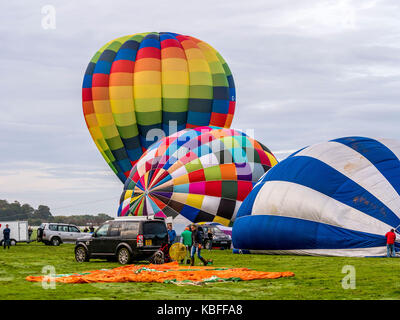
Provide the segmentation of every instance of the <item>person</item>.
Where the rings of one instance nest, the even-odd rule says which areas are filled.
[[[191,266],[194,266],[194,257],[197,250],[197,252],[198,258],[202,261],[205,266],[207,265],[207,261],[201,256],[201,251],[203,240],[203,235],[195,224],[191,225],[192,236],[192,240],[191,257]]]
[[[167,225],[169,241],[169,245],[171,246],[174,242],[176,238],[176,233],[174,229],[173,231],[172,224],[173,223],[168,223]]]
[[[186,257],[187,257],[186,263],[188,264],[190,263],[190,259],[187,258],[191,256],[192,239],[192,233],[189,229],[189,227],[186,227],[184,231],[182,232],[181,237],[181,241],[186,248]],[[183,260],[181,260],[181,263],[183,263]]]
[[[208,228],[208,234],[209,248],[210,252],[212,250],[213,236],[212,228]]]
[[[28,231],[28,242],[32,241],[31,240],[31,236],[33,232],[32,228],[33,227],[29,226]]]
[[[85,233],[86,233],[90,230],[85,226],[84,230],[82,231]]]
[[[90,226],[89,231],[90,229],[90,233],[94,233],[95,229],[93,226]]]
[[[387,240],[387,257],[395,257],[396,254],[395,253],[394,243],[395,243],[396,236],[394,232],[394,229],[392,229],[388,232],[387,232],[385,236]]]
[[[10,249],[10,231],[9,226],[10,225],[6,224],[6,228],[3,231],[3,244],[5,250],[7,245],[8,249]]]

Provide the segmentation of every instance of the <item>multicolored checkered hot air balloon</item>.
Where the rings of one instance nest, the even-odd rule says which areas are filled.
[[[235,89],[233,77],[227,64],[220,54],[208,44],[190,36],[166,32],[148,32],[121,37],[106,44],[92,58],[86,70],[83,83],[82,95],[84,116],[92,138],[104,158],[123,183],[126,179],[132,167],[152,143],[163,137],[183,129],[209,125],[228,128],[230,127],[235,109]]]
[[[151,146],[140,159],[132,170],[125,184],[124,190],[121,196],[118,216],[139,215],[154,215],[175,217],[180,214],[193,222],[213,221],[227,226],[231,225],[241,204],[261,176],[277,163],[276,158],[265,146],[241,132],[236,130],[216,127],[200,127],[193,129],[185,129],[160,140]]]

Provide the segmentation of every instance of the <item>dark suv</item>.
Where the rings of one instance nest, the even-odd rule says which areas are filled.
[[[75,257],[77,262],[85,262],[92,258],[99,259],[116,260],[122,264],[127,264],[134,260],[141,260],[150,258],[158,249],[168,242],[168,235],[165,220],[156,218],[152,219],[145,217],[128,217],[126,218],[118,218],[115,220],[107,221],[100,226],[94,233],[89,236],[77,239],[75,249]]]
[[[230,249],[232,240],[231,237],[218,228],[214,226],[210,226],[204,225],[198,228],[203,232],[204,238],[204,248],[209,249],[210,249],[211,242],[208,236],[208,232],[210,228],[212,230],[213,236],[212,243],[212,247],[215,247],[223,249]]]

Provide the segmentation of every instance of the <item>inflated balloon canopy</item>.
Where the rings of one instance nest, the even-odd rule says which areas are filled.
[[[263,177],[244,201],[238,213],[233,228],[232,236],[234,247],[250,253],[317,255],[362,257],[369,256],[382,256],[387,254],[385,234],[391,229],[400,228],[400,140],[360,137],[355,136],[336,139],[312,145],[299,150],[278,164]],[[400,244],[395,242],[396,251],[400,249]]]
[[[232,223],[241,204],[261,176],[278,162],[269,149],[254,139],[237,130],[213,127],[199,127],[194,129],[185,129],[163,139],[152,145],[140,159],[131,172],[126,182],[120,199],[119,216],[142,215],[170,216],[175,217],[180,214],[192,222],[214,221],[227,226]]]
[[[209,125],[229,128],[234,115],[236,95],[234,81],[228,65],[219,53],[207,43],[190,36],[167,32],[149,32],[120,37],[104,45],[92,58],[85,72],[82,92],[83,110],[87,126],[96,145],[104,158],[123,183],[132,167],[148,147],[157,139],[183,129]]]

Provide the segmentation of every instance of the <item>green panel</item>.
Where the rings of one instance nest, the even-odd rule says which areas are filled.
[[[212,86],[190,86],[190,98],[208,99],[212,99],[213,97],[213,91]]]
[[[235,181],[222,181],[222,198],[226,198],[236,200],[237,198],[237,182]]]
[[[151,125],[158,124],[162,123],[162,112],[160,111],[156,111],[152,112],[137,112],[136,114],[137,120],[139,125]]]
[[[175,99],[171,98],[163,98],[162,102],[163,106],[163,111],[170,112],[184,112],[188,111],[188,99],[180,98]]]
[[[205,167],[204,172],[206,181],[222,180],[221,179],[221,175],[220,166],[218,165],[215,166],[206,168]]]

